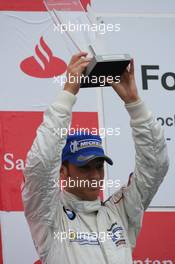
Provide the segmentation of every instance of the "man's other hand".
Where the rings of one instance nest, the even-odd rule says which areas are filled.
[[[139,98],[136,84],[135,80],[134,71],[134,63],[133,59],[132,59],[129,65],[121,76],[119,84],[114,82],[113,81],[112,86],[115,91],[126,104],[129,103],[131,103],[137,101]]]

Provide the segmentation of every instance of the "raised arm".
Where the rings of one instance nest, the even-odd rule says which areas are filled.
[[[58,100],[54,103],[45,111],[42,123],[37,130],[37,135],[30,150],[27,155],[26,165],[25,167],[24,174],[25,182],[23,188],[22,195],[24,207],[25,214],[27,218],[31,220],[34,219],[46,220],[51,222],[54,215],[55,210],[58,200],[58,195],[60,190],[57,185],[59,178],[59,171],[61,164],[61,158],[62,150],[65,144],[66,139],[66,135],[61,135],[61,131],[64,127],[64,133],[69,126],[71,118],[72,107],[76,99],[74,95],[66,91],[59,92]]]
[[[22,191],[22,196],[25,215],[29,221],[35,220],[44,221],[51,224],[54,218],[55,211],[58,201],[59,189],[57,185],[59,181],[59,172],[61,164],[61,160],[62,150],[66,142],[66,136],[65,131],[68,130],[71,120],[72,108],[76,100],[75,94],[77,94],[80,87],[79,82],[73,82],[69,83],[70,77],[80,75],[88,64],[90,60],[85,58],[87,54],[83,52],[73,56],[68,66],[67,75],[69,78],[65,85],[64,90],[60,92],[57,101],[54,103],[45,111],[42,123],[37,130],[37,135],[30,150],[27,155],[26,165],[24,172],[24,178],[25,180]],[[63,133],[60,132],[64,129]]]
[[[136,188],[140,196],[141,202],[144,210],[146,210],[150,203],[153,197],[157,191],[167,172],[169,163],[166,141],[165,141],[163,128],[161,126],[155,119],[150,111],[149,112],[143,101],[139,100],[137,102],[125,105],[128,111],[131,118],[130,122],[132,129],[132,133],[134,141],[136,154],[135,157],[135,169],[130,181],[129,185],[133,186],[133,193]]]
[[[133,175],[135,183],[131,183],[132,180],[129,181],[130,185],[135,185],[135,187],[139,192],[144,210],[147,208],[154,195],[156,192],[166,173],[168,168],[168,159],[167,148],[163,132],[163,129],[160,125],[154,118],[151,112],[147,108],[144,103],[139,97],[136,85],[134,73],[134,63],[132,59],[129,68],[125,70],[124,74],[121,77],[121,81],[119,84],[113,83],[113,88],[124,102],[131,119],[130,123],[132,128],[132,132],[135,145],[136,154],[135,163],[135,169]]]
[[[136,242],[136,238],[141,227],[143,214],[146,209],[149,205],[153,197],[157,191],[167,172],[169,163],[166,142],[164,136],[163,129],[160,125],[154,118],[151,112],[147,108],[142,100],[139,98],[134,76],[134,66],[132,61],[129,69],[127,69],[121,79],[121,84],[113,84],[114,89],[125,103],[125,106],[131,118],[130,124],[132,128],[132,133],[134,141],[136,154],[135,159],[135,168],[133,174],[131,175],[127,186],[123,186],[119,191],[114,193],[107,203],[114,211],[117,210],[123,220],[123,223],[129,235],[131,246],[134,248]]]

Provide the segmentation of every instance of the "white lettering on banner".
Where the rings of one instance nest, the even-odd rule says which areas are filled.
[[[159,80],[159,75],[155,74],[148,74],[148,70],[159,70],[159,65],[143,65],[141,66],[142,76],[143,90],[148,90],[148,81],[151,80]],[[167,72],[163,74],[161,78],[161,83],[163,88],[170,91],[175,90],[175,73],[173,72]]]
[[[25,166],[25,164],[23,160],[22,159],[18,159],[14,160],[14,155],[11,153],[8,153],[4,154],[4,163],[5,161],[4,168],[5,170],[9,171],[14,169],[19,170],[23,170]]]
[[[152,260],[148,258],[144,259],[146,260],[135,260],[134,259],[133,264],[175,264],[175,262],[171,260]]]

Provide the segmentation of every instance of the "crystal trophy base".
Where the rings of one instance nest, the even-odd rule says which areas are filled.
[[[108,82],[104,81],[106,76],[107,79],[119,82],[121,76],[129,64],[131,60],[131,57],[127,54],[114,54],[110,55],[93,55],[93,57],[91,61],[87,67],[84,73],[85,78],[82,78],[80,88],[95,87],[108,86],[110,85]]]

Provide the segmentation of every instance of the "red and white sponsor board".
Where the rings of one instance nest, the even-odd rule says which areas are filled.
[[[1,76],[0,117],[0,195],[2,254],[2,262],[0,257],[0,261],[4,264],[39,264],[39,262],[23,212],[20,189],[25,158],[35,136],[36,130],[42,120],[43,111],[55,100],[60,89],[59,77],[64,77],[70,57],[70,53],[64,39],[58,32],[54,32],[52,21],[41,0],[25,0],[19,1],[15,0],[7,1],[0,1],[0,30],[1,34],[0,55],[1,60],[0,67]],[[99,91],[92,89],[82,89],[79,94],[77,102],[74,108],[72,127],[98,128],[101,123],[105,127],[120,128],[120,135],[106,137],[106,151],[115,160],[117,165],[107,170],[107,176],[111,179],[118,177],[122,182],[127,180],[128,174],[133,170],[134,152],[129,127],[129,119],[121,104],[115,99],[114,94],[110,88],[101,88],[103,92],[99,101]],[[122,20],[108,16],[106,22],[121,23],[121,31],[118,36],[119,52],[128,52],[134,55],[138,64],[136,71],[139,87],[142,87],[141,73],[139,67],[144,64],[158,64],[162,70],[161,75],[168,71],[173,71],[173,65],[174,61],[171,56],[175,42],[174,35],[170,33],[173,28],[173,18],[166,19],[160,18],[151,32],[151,25],[142,19],[137,27],[137,19],[131,21],[129,17]],[[161,212],[148,212],[145,215],[143,228],[137,242],[137,246],[134,252],[134,263],[175,264],[175,258],[175,235],[174,231],[175,212]],[[149,100],[149,105],[160,115],[170,115],[170,110],[173,103],[173,96],[165,89],[159,91],[160,85],[153,91],[152,83],[147,91],[141,91],[141,95]],[[166,188],[161,189],[154,203],[157,211],[159,206],[174,206],[175,202],[171,192],[173,184],[171,168],[170,180],[166,182]],[[148,36],[155,40],[154,32],[158,27],[158,23],[166,28],[166,37],[172,41],[165,40],[161,45],[161,38],[156,35],[159,41],[159,53],[164,54],[161,60],[158,56],[158,52],[152,55],[158,47],[149,41],[145,42]],[[109,52],[115,49],[115,40],[117,35],[107,34],[102,38]],[[106,1],[93,0],[91,5],[97,10],[106,10]],[[132,37],[132,28],[135,28],[135,34],[141,38],[128,44]],[[168,108],[161,109],[163,97],[170,103]],[[123,158],[130,149],[131,160],[126,162]],[[82,4],[86,10],[88,0],[82,0]],[[168,53],[168,60],[164,52],[164,43]],[[174,143],[172,139],[170,148],[172,155]],[[117,10],[117,6],[114,1],[110,4]],[[141,28],[145,26],[147,30],[144,34]],[[72,16],[76,10],[72,6]],[[172,76],[169,81],[169,85],[172,85]],[[144,51],[148,52],[145,59]],[[134,25],[130,29],[129,25]],[[160,98],[159,102],[155,98]]]

